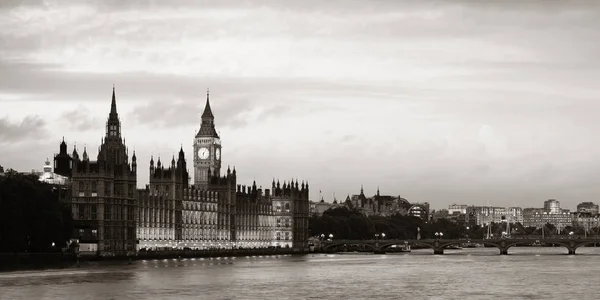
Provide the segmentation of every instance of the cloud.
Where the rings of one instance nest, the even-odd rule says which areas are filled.
[[[92,114],[92,113],[89,109],[82,105],[79,105],[76,109],[62,113],[59,120],[60,120],[64,123],[68,124],[70,129],[74,129],[78,131],[86,131],[93,130],[97,129],[102,126],[102,122]]]
[[[116,84],[117,102],[127,141],[147,163],[151,154],[171,154],[182,143],[189,153],[194,130],[199,127],[207,87],[211,89],[211,103],[224,144],[224,157],[237,165],[240,176],[255,177],[260,184],[269,183],[271,176],[301,176],[310,180],[313,187],[341,194],[379,185],[415,201],[428,201],[437,206],[459,201],[476,204],[542,200],[546,197],[571,197],[563,204],[595,197],[592,187],[600,145],[594,140],[600,64],[596,58],[600,45],[596,37],[600,22],[600,1],[527,1],[518,5],[504,1],[274,1],[88,1],[24,1],[0,1],[0,111],[11,111],[11,119],[0,119],[2,140],[20,140],[18,146],[0,149],[0,157],[14,161],[18,170],[39,166],[33,157],[56,151],[61,136],[93,148],[89,136],[98,143],[109,108],[112,84]],[[47,120],[64,119],[52,127],[49,149],[36,135],[22,133],[29,123],[14,120],[37,115]]]
[[[38,115],[29,115],[23,119],[20,123],[13,123],[6,117],[0,119],[0,144],[16,143],[37,138],[46,134],[46,121]]]
[[[199,127],[201,119],[201,115],[205,107],[205,102],[194,101],[178,99],[166,99],[159,101],[155,101],[137,106],[133,109],[127,117],[132,119],[138,124],[152,126],[158,126],[164,128]],[[257,103],[253,103],[247,99],[242,99],[234,96],[223,99],[213,99],[211,102],[211,109],[216,116],[215,121],[218,128],[240,128],[266,121],[274,117],[280,117],[291,111],[290,107],[285,105]]]

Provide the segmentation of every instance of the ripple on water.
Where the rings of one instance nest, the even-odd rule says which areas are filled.
[[[453,250],[449,255],[435,256],[426,250],[397,255],[326,255],[314,254],[302,256],[254,257],[236,258],[138,261],[131,265],[122,266],[101,264],[88,268],[0,273],[0,299],[72,299],[75,294],[77,299],[272,299],[402,299],[406,298],[429,299],[596,299],[595,279],[600,271],[600,248],[581,248],[576,256],[563,255],[566,250],[561,248],[511,248],[507,256],[497,255],[497,248]]]

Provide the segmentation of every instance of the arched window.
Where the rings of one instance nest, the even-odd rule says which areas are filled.
[[[96,192],[97,188],[97,184],[94,180],[91,184],[91,186],[92,192]]]
[[[81,181],[79,183],[79,191],[82,192],[84,191],[84,183],[85,182]]]
[[[286,202],[285,207],[286,212],[289,212],[290,210],[290,205],[291,204],[287,203]]]

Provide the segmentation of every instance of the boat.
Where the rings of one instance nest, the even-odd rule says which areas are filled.
[[[411,248],[410,244],[406,243],[403,245],[394,245],[390,246],[390,251],[393,252],[407,253],[411,252]]]
[[[451,250],[462,250],[463,248],[461,246],[457,245],[450,245],[448,246],[444,249]]]

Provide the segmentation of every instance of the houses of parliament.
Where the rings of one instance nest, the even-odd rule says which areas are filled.
[[[92,161],[85,147],[81,156],[75,146],[69,155],[64,137],[54,158],[55,173],[68,178],[63,200],[71,206],[75,227],[72,238],[79,240],[81,254],[110,255],[127,255],[143,249],[217,249],[282,247],[306,250],[308,238],[309,186],[307,182],[273,180],[270,189],[257,188],[256,181],[247,186],[238,184],[236,167],[222,171],[221,140],[217,131],[208,92],[199,130],[194,137],[192,158],[194,182],[190,185],[190,176],[185,152],[181,146],[177,156],[165,161],[152,157],[149,163],[149,184],[143,189],[137,189],[138,162],[134,151],[131,156],[123,138],[121,124],[117,110],[115,91],[113,86],[111,105],[106,126],[106,133],[98,150],[97,159]]]

